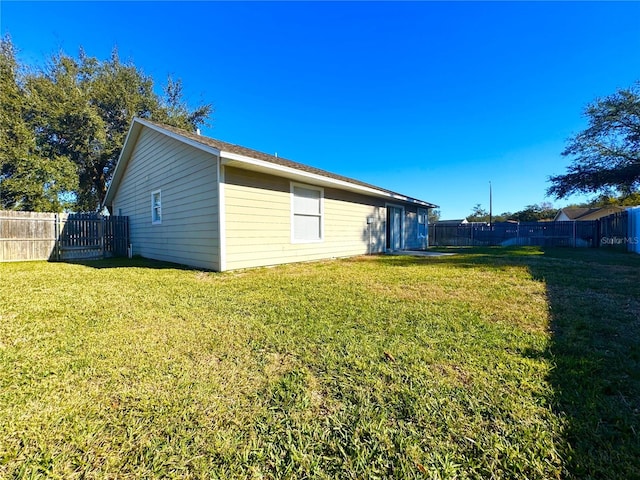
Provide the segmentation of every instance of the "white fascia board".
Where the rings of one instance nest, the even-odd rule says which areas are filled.
[[[376,195],[384,195],[385,192],[333,178],[298,169],[237,154],[223,151],[221,154],[223,157],[223,164],[227,164],[234,167],[234,162],[240,162],[244,168],[253,169],[259,171],[269,172],[290,178],[303,179],[317,183],[333,186],[345,187],[351,189],[355,189]]]
[[[163,134],[169,137],[196,148],[216,156],[220,156],[220,150],[211,146],[209,146],[173,132],[165,129],[161,127],[148,122],[142,119],[136,118],[134,121],[146,127]]]
[[[123,164],[123,159],[129,156],[133,148],[134,143],[131,139],[135,134],[136,138],[139,133],[140,127],[136,126],[136,117],[131,124],[127,134],[115,168],[104,199],[103,203],[100,208],[101,210],[112,202],[113,188],[117,188],[126,167],[126,161],[124,166]]]
[[[295,180],[310,182],[317,185],[333,187],[370,195],[383,198],[390,198],[406,202],[430,207],[430,204],[414,199],[405,196],[368,187],[302,170],[261,160],[230,152],[221,151],[221,160],[223,165],[236,166],[250,170],[254,170],[281,176]]]
[[[433,208],[433,205],[426,202],[408,197],[398,194],[391,193],[387,193],[385,198],[389,198],[397,200],[416,205],[426,208]]]

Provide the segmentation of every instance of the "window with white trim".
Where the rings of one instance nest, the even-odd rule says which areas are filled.
[[[428,213],[427,209],[418,208],[417,223],[418,221],[418,238],[423,238],[427,236]]]
[[[162,224],[162,213],[161,194],[161,190],[158,190],[151,193],[151,212],[152,224]]]
[[[319,242],[323,240],[323,188],[291,183],[292,232],[291,237],[293,243]]]

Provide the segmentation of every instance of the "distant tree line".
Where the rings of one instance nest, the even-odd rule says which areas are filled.
[[[538,204],[528,205],[522,210],[513,213],[509,212],[505,212],[494,215],[490,218],[489,212],[483,208],[481,204],[477,204],[473,207],[472,212],[466,219],[470,222],[482,222],[487,223],[491,220],[493,222],[518,221],[523,222],[546,221],[552,220],[558,211],[551,203],[545,202]]]
[[[212,111],[210,103],[191,108],[185,103],[181,81],[169,78],[160,95],[155,91],[153,79],[132,63],[121,61],[115,48],[108,60],[101,60],[87,55],[82,49],[76,58],[63,53],[51,56],[45,67],[37,70],[20,63],[10,36],[0,39],[0,209],[43,211],[57,211],[68,210],[90,212],[98,209],[104,197],[132,119],[137,116],[193,131],[206,123]]]
[[[491,221],[496,222],[516,221],[523,222],[551,221],[555,217],[559,210],[553,206],[550,202],[540,202],[542,203],[525,206],[522,210],[513,213],[509,212],[504,212],[497,215],[493,215]],[[640,205],[640,193],[636,192],[615,196],[609,192],[600,195],[587,202],[570,204],[566,207],[598,208],[600,207],[619,206],[635,206]],[[483,208],[481,204],[476,204],[472,209],[471,214],[465,218],[470,222],[489,222],[489,212]]]

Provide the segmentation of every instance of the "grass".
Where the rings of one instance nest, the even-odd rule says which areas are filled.
[[[640,478],[640,349],[640,256],[600,250],[513,249],[461,249],[453,257],[368,257],[217,274],[137,259],[78,264],[32,263],[0,264],[0,477],[7,478],[529,478]]]

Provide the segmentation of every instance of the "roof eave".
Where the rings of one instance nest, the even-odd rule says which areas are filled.
[[[287,166],[261,160],[231,152],[221,151],[220,156],[222,165],[241,168],[247,170],[256,171],[264,173],[273,174],[294,180],[311,183],[320,186],[331,187],[354,192],[418,205],[428,208],[437,208],[437,205],[392,192],[353,183],[347,181],[297,169]]]

